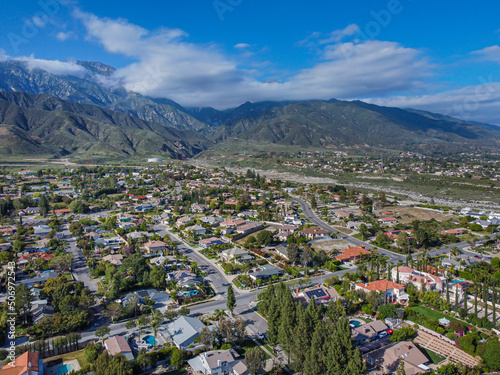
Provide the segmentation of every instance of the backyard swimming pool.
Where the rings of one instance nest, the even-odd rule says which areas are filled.
[[[358,327],[362,324],[358,321],[356,320],[352,320],[348,323],[352,326],[354,327]]]
[[[158,343],[154,338],[154,336],[150,335],[148,335],[144,337],[143,340],[147,343],[152,346],[157,345]]]
[[[452,280],[454,281],[450,281],[449,284],[455,284],[460,283],[465,281],[463,280]]]
[[[71,364],[65,364],[61,366],[60,366],[55,374],[56,375],[61,375],[66,374],[72,370],[73,368]]]

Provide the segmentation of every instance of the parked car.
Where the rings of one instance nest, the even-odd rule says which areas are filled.
[[[389,329],[385,332],[389,335],[392,335],[393,334],[393,330],[391,329]]]
[[[378,338],[382,338],[388,336],[388,333],[385,331],[383,331],[378,334]]]

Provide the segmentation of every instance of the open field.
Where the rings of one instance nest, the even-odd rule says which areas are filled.
[[[336,253],[345,248],[354,246],[355,245],[350,242],[345,240],[334,239],[332,240],[325,240],[317,241],[312,243],[311,246],[316,252],[318,252],[322,250],[326,252],[327,254],[332,253]]]
[[[446,318],[447,319],[451,322],[456,321],[461,321],[459,320],[431,309],[424,306],[412,306],[411,309],[421,314],[437,321],[438,320],[442,318]]]
[[[458,221],[456,216],[441,213],[435,210],[420,208],[416,207],[394,206],[396,207],[386,207],[383,211],[392,211],[395,217],[401,217],[400,222],[403,223],[409,223],[415,220],[425,220],[423,221],[434,219],[441,222],[449,220]]]

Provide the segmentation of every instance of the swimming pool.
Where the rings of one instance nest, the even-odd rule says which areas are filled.
[[[460,283],[465,281],[463,280],[452,280],[454,281],[450,281],[449,284],[455,284]]]
[[[73,368],[71,364],[65,364],[61,366],[60,366],[55,374],[56,375],[61,375],[66,374],[72,370],[73,370]]]
[[[157,345],[157,341],[153,338],[155,337],[151,335],[148,335],[144,337],[143,340],[148,343],[148,344],[152,346]]]
[[[358,321],[356,320],[352,320],[348,323],[352,326],[354,327],[358,327],[362,324]]]

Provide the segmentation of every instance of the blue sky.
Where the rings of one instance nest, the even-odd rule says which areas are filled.
[[[56,74],[82,74],[73,60],[99,61],[119,69],[105,83],[156,97],[167,97],[186,106],[234,107],[246,101],[298,99],[360,99],[378,104],[425,109],[463,118],[499,124],[500,84],[499,70],[500,58],[500,3],[489,1],[424,1],[398,0],[382,1],[312,0],[307,2],[292,0],[203,0],[125,1],[24,0],[21,7],[13,1],[2,4],[3,21],[0,25],[0,59],[25,59],[30,67],[45,69]]]

